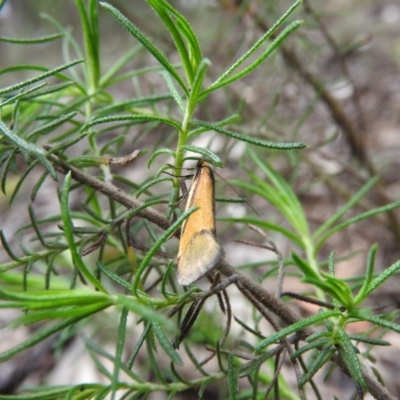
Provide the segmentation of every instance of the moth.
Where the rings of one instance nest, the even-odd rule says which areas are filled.
[[[180,284],[186,286],[194,282],[214,267],[221,259],[225,253],[216,236],[215,219],[215,181],[213,172],[208,163],[202,160],[197,163],[196,172],[189,193],[185,211],[192,207],[200,207],[184,221],[181,230],[181,235],[177,260],[177,279]]]

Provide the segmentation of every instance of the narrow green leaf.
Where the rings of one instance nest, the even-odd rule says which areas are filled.
[[[58,307],[77,306],[81,305],[99,303],[110,300],[109,295],[101,292],[86,290],[74,289],[76,290],[65,289],[33,290],[26,292],[9,291],[0,287],[0,297],[6,300],[19,301],[24,304],[25,308],[30,309],[51,308]]]
[[[216,125],[222,127],[231,124],[237,123],[241,121],[241,116],[237,114],[234,114],[222,120],[213,123]],[[200,135],[200,134],[209,130],[208,128],[204,127],[200,127],[189,132],[188,137],[189,138]]]
[[[310,267],[306,261],[299,257],[296,253],[292,252],[291,254],[294,264],[298,266],[303,273],[306,279],[313,279],[316,281],[320,281],[321,279],[319,275]]]
[[[362,302],[366,297],[367,296],[367,292],[373,277],[374,266],[375,262],[375,258],[378,246],[377,244],[374,244],[370,249],[368,254],[367,267],[362,286],[354,300],[354,304],[355,306]]]
[[[216,202],[229,203],[247,203],[246,199],[239,197],[228,197],[216,196],[215,199]],[[236,222],[236,219],[234,218],[230,219],[235,222]],[[218,220],[220,220],[219,217]]]
[[[322,338],[331,338],[332,336],[332,329],[328,329],[328,331],[326,332],[317,332],[307,337],[305,341],[308,343],[318,340]],[[329,320],[325,320],[324,322],[326,325],[326,321],[330,321]]]
[[[332,251],[329,256],[328,263],[328,269],[329,273],[331,276],[335,276],[334,263],[335,252],[333,251]]]
[[[205,376],[209,376],[209,375],[204,369],[200,363],[196,358],[191,349],[191,343],[190,345],[185,341],[184,340],[183,344],[186,352],[188,356],[194,365],[197,370]]]
[[[269,352],[266,352],[260,356],[256,359],[249,362],[245,364],[240,367],[238,376],[240,377],[240,378],[249,376],[253,373],[257,371],[260,367],[263,364],[269,359],[273,357],[274,355]],[[249,346],[245,346],[248,347],[252,347],[250,344]],[[251,351],[253,350],[252,348]]]
[[[151,329],[146,337],[146,341],[147,359],[149,361],[151,368],[151,370],[154,374],[157,380],[162,383],[165,383],[165,377],[163,373],[161,372],[159,363],[158,363],[154,354],[154,352],[156,348],[154,341],[154,336],[153,329]]]
[[[31,192],[30,198],[32,202],[34,202],[37,194],[45,180],[48,177],[49,173],[48,171],[45,171],[39,178],[35,184]]]
[[[141,348],[147,337],[152,326],[152,324],[150,323],[146,323],[142,334],[139,339],[127,363],[127,368],[132,369],[133,364]]]
[[[22,260],[16,256],[9,245],[7,240],[2,229],[0,229],[0,241],[4,249],[10,258],[19,263],[22,263]]]
[[[102,165],[109,165],[110,161],[110,157],[98,156],[88,156],[84,155],[84,156],[73,157],[69,158],[68,163],[71,165],[79,167],[99,166]]]
[[[62,308],[56,304],[53,306],[60,309],[47,309],[44,311],[32,311],[17,318],[12,321],[11,327],[17,327],[21,325],[27,325],[48,320],[55,319],[75,318],[77,317],[84,316],[86,317],[90,315],[98,313],[103,310],[109,307],[113,303],[109,300],[101,302],[97,302],[93,304],[86,304],[88,305],[78,304],[77,306],[73,307]]]
[[[381,285],[390,277],[396,273],[400,270],[400,260],[398,260],[398,261],[385,270],[375,278],[372,281],[368,286],[368,287],[365,292],[365,297],[368,297],[370,293],[372,293],[377,288]]]
[[[18,193],[23,183],[27,177],[31,172],[37,165],[38,164],[38,160],[36,160],[32,162],[24,172],[20,178],[15,186],[13,191],[10,197],[10,204],[12,204]]]
[[[71,62],[60,66],[56,68],[49,70],[45,73],[37,76],[31,79],[21,82],[17,84],[6,87],[2,89],[0,89],[0,95],[18,90],[19,90],[34,83],[38,82],[56,74],[62,71],[72,67],[80,63],[84,62],[84,60],[75,60]]]
[[[161,346],[165,351],[168,355],[173,363],[182,367],[183,363],[181,358],[172,345],[171,342],[166,336],[163,330],[159,324],[155,323],[153,323],[153,328],[156,335]]]
[[[365,388],[367,387],[362,371],[360,362],[355,351],[355,349],[346,333],[343,329],[339,328],[337,330],[338,334],[339,332],[340,342],[338,345],[338,349],[342,360],[345,364],[353,380],[358,383],[361,387]]]
[[[303,282],[310,283],[318,287],[327,293],[336,300],[347,309],[353,309],[353,300],[350,288],[349,288],[345,282],[337,278],[327,277],[323,280],[321,278],[307,277],[303,277]]]
[[[76,136],[72,137],[72,138],[52,147],[48,149],[48,154],[55,154],[64,152],[65,149],[70,147],[77,143],[84,138],[85,138],[86,135],[82,134],[77,134]],[[51,157],[49,158],[53,161],[54,161]]]
[[[147,191],[150,187],[158,184],[159,183],[167,181],[172,181],[172,178],[170,177],[164,177],[160,178],[157,178],[153,179],[146,183],[142,185],[138,191],[135,193],[137,199],[142,193]]]
[[[207,148],[198,147],[193,145],[186,144],[182,147],[187,151],[193,152],[201,155],[206,159],[204,160],[209,160],[213,165],[224,168],[224,165],[220,158],[212,151]]]
[[[327,337],[323,337],[319,339],[305,345],[304,345],[290,355],[290,359],[293,360],[300,356],[308,351],[315,349],[320,348],[327,345],[329,341],[330,342],[332,346],[331,339]]]
[[[159,62],[175,79],[187,95],[188,91],[185,84],[174,67],[155,45],[154,46],[150,40],[131,22],[120,12],[115,8],[109,4],[101,1],[100,5],[108,10],[126,30],[140,42]]]
[[[319,352],[317,357],[311,366],[306,374],[302,376],[298,383],[299,387],[303,387],[323,366],[331,357],[335,351],[335,349],[331,342],[325,344]]]
[[[87,11],[85,7],[83,0],[75,0],[79,14],[82,28],[87,64],[88,89],[90,93],[94,93],[97,88],[100,74],[99,59],[99,45],[97,11],[97,2],[90,1],[87,6]]]
[[[78,112],[70,112],[70,113],[63,115],[60,117],[46,124],[45,124],[38,128],[28,134],[27,138],[28,140],[34,138],[39,135],[45,135],[54,130],[65,122],[73,118],[77,113]]]
[[[41,37],[33,38],[23,38],[25,39],[19,38],[20,39],[11,38],[0,36],[0,41],[15,44],[33,44],[46,43],[60,38],[64,36],[65,35],[58,33],[60,34],[55,34]]]
[[[128,313],[128,308],[123,308],[120,316],[120,320],[118,328],[118,335],[115,354],[114,363],[114,368],[111,385],[112,395],[111,399],[114,400],[119,384],[119,372],[123,363],[123,359],[122,361],[124,347],[126,334],[126,329]]]
[[[228,354],[228,386],[229,400],[236,400],[237,383],[237,379],[236,374],[234,363],[234,359],[232,354]]]
[[[165,25],[174,42],[175,46],[178,51],[186,76],[189,85],[192,85],[193,79],[197,65],[192,65],[190,58],[191,46],[191,40],[185,37],[189,46],[189,49],[187,49],[184,43],[181,33],[177,27],[173,19],[171,18],[170,13],[173,12],[175,17],[178,18],[182,16],[170,6],[168,8],[168,4],[162,0],[147,0],[149,3],[157,13]]]
[[[241,65],[266,41],[270,38],[273,34],[285,21],[301,3],[301,0],[294,3],[284,14],[258,41],[223,74],[207,89],[202,93],[202,97],[205,97],[208,93],[237,79],[242,75],[249,73],[252,69],[246,73],[246,69],[233,77],[229,78],[233,71],[237,69]],[[279,43],[272,44],[268,47],[266,51],[251,64],[251,66],[255,64],[260,63],[281,43],[290,32],[284,35],[283,36],[283,31],[274,41]],[[282,38],[279,41],[278,38]]]
[[[168,320],[165,316],[160,314],[153,308],[149,305],[144,304],[144,302],[136,297],[129,296],[125,295],[115,295],[114,299],[115,303],[123,306],[127,308],[131,311],[141,316],[147,320],[154,323],[154,322],[172,328],[172,322]]]
[[[24,151],[29,154],[40,155],[38,154],[44,155],[45,153],[44,149],[32,143],[25,141],[24,139],[17,135],[12,131],[1,121],[0,122],[0,132],[23,151]]]
[[[299,200],[288,182],[264,160],[259,157],[250,147],[247,150],[251,158],[260,169],[261,173],[265,175],[260,177],[254,171],[247,171],[253,183],[251,189],[253,193],[257,193],[278,209],[287,220],[301,239],[303,248],[309,247],[311,243],[308,222],[304,210]]]
[[[36,156],[38,159],[46,169],[54,181],[58,182],[58,177],[56,172],[53,166],[47,159],[44,155],[40,154],[36,154]]]
[[[71,171],[65,177],[65,178],[61,193],[61,211],[62,219],[64,227],[65,237],[68,243],[71,254],[75,264],[85,277],[100,291],[104,293],[107,293],[106,289],[103,286],[100,281],[98,281],[92,273],[86,266],[82,260],[74,241],[72,228],[73,227],[70,215],[68,202],[69,196],[70,185],[71,177]]]
[[[167,148],[157,149],[154,153],[153,152],[149,158],[147,165],[148,167],[149,168],[156,157],[162,154],[166,154],[174,158],[176,157],[176,153],[174,151]]]
[[[206,390],[208,385],[212,382],[212,381],[211,377],[210,379],[204,381],[200,386],[198,393],[198,399],[204,400],[205,399],[204,394]]]
[[[151,122],[158,122],[165,123],[179,130],[180,130],[180,125],[178,122],[171,119],[160,117],[156,115],[150,115],[140,114],[138,115],[117,115],[97,118],[86,124],[81,128],[81,131],[84,132],[88,130],[92,127],[96,125],[104,123],[117,122],[122,122],[129,121],[133,124],[141,124]]]
[[[352,208],[356,204],[357,204],[359,200],[365,196],[378,181],[378,177],[373,177],[367,181],[363,187],[357,191],[351,199],[337,211],[326,221],[314,232],[313,237],[315,240],[319,236],[331,226],[342,218],[343,215]]]
[[[341,223],[337,225],[333,228],[325,233],[318,241],[315,247],[315,254],[317,254],[320,248],[327,239],[335,233],[341,231],[347,227],[351,225],[366,219],[369,219],[377,214],[387,212],[395,209],[400,207],[400,201],[397,201],[384,206],[373,209],[359,215]]]
[[[207,59],[202,59],[195,73],[194,79],[192,85],[185,112],[186,115],[191,117],[199,103],[199,97],[202,87],[205,75],[206,75],[207,69],[212,63]]]
[[[188,387],[191,386],[191,382],[188,380],[182,377],[177,371],[175,366],[173,362],[171,362],[171,371],[174,377],[180,382],[188,386]]]
[[[46,243],[43,237],[40,229],[38,225],[38,220],[37,222],[36,216],[33,209],[32,204],[30,204],[28,209],[29,211],[29,215],[32,225],[33,228],[36,234],[38,239],[40,242],[42,246],[46,247]]]
[[[5,289],[5,284],[11,287],[10,291],[14,294],[22,291],[25,292],[27,288],[34,291],[43,289],[43,277],[42,273],[38,274],[33,273],[27,268],[25,268],[29,273],[25,278],[21,272],[2,272],[0,275],[0,281],[4,284],[1,286]],[[66,290],[70,291],[69,287],[70,283],[68,278],[60,276],[53,276],[52,281],[51,290]],[[30,260],[36,261],[36,257],[25,257],[27,256],[21,258],[23,263],[29,265]],[[50,250],[43,252],[44,257],[49,257],[51,254]],[[45,293],[49,294],[48,289]],[[39,253],[39,257],[43,256]],[[24,283],[26,288],[23,288]],[[25,295],[28,293],[24,293],[24,297]],[[18,298],[19,301],[22,298]]]
[[[129,72],[123,73],[115,77],[108,82],[107,83],[107,87],[111,87],[115,86],[121,82],[124,82],[132,80],[132,78],[139,77],[139,76],[148,74],[153,72],[157,72],[161,75],[164,71],[164,73],[169,73],[160,65],[156,65],[154,66],[150,66],[142,68],[131,70]],[[176,68],[180,67],[180,65],[175,65]],[[144,48],[140,45],[138,46],[142,49]]]
[[[94,361],[97,367],[111,382],[112,376],[107,368],[104,364],[104,358],[108,360],[112,363],[116,362],[115,361],[115,356],[109,352],[105,350],[101,343],[97,344],[92,341],[83,335],[83,339],[86,347],[89,351],[91,357]],[[128,367],[127,367],[125,363],[121,363],[121,368],[125,373],[135,381],[143,383],[145,381]],[[100,355],[102,359],[100,361],[97,355]]]
[[[333,333],[334,335],[334,331],[335,327],[331,320],[330,319],[326,319],[325,321],[324,319],[324,324],[326,328],[328,334],[332,335]]]
[[[31,393],[22,393],[15,395],[9,395],[1,396],[0,394],[0,399],[3,400],[7,399],[8,400],[52,400],[65,399],[67,394],[71,387],[67,386],[63,387],[51,388],[41,387],[38,392],[34,391]],[[102,386],[99,384],[88,384],[87,386],[98,387]],[[86,387],[86,385],[86,384],[82,386]],[[78,389],[78,387],[75,388]]]
[[[171,6],[167,1],[163,0],[155,0],[159,3],[167,10],[176,18],[176,24],[183,37],[185,38],[188,44],[189,50],[190,61],[192,65],[194,70],[195,70],[202,59],[201,48],[195,33],[191,27],[190,23],[184,18],[184,16]],[[150,0],[154,5],[155,1]]]
[[[291,334],[308,326],[320,323],[322,321],[328,318],[335,317],[342,315],[342,313],[336,310],[330,310],[318,314],[314,316],[305,319],[282,329],[278,332],[273,334],[267,338],[261,341],[256,347],[256,351],[260,351],[269,345],[278,341]]]
[[[108,277],[113,281],[118,284],[123,288],[131,292],[132,288],[131,284],[119,276],[117,275],[109,269],[102,263],[99,260],[96,264],[99,269]]]
[[[82,315],[78,317],[68,318],[58,323],[53,324],[40,329],[30,336],[27,340],[11,349],[0,354],[0,362],[7,360],[13,357],[17,354],[33,346],[42,341],[48,337],[64,329],[69,326],[71,326],[76,323],[88,316],[89,315]]]
[[[7,179],[8,173],[11,167],[11,170],[15,164],[15,157],[18,152],[18,148],[14,148],[13,150],[8,152],[4,154],[2,161],[5,159],[1,173],[0,186],[2,191],[4,195],[6,195]]]
[[[163,272],[162,282],[161,280],[160,290],[165,299],[169,299],[171,296],[171,292],[169,292],[166,288],[167,282],[171,281],[169,280],[170,276],[172,276],[172,273],[174,269],[174,261],[173,259],[168,262],[168,263],[164,273]]]
[[[53,167],[49,161],[45,158],[46,154],[45,150],[43,148],[25,140],[16,134],[12,131],[0,120],[0,131],[5,136],[18,147],[20,151],[26,155],[32,155],[36,157],[45,167],[48,171],[52,178],[57,181],[57,175]]]
[[[138,97],[133,99],[117,102],[119,101],[113,101],[113,103],[97,110],[97,115],[101,115],[104,114],[108,115],[112,112],[132,111],[133,108],[151,106],[161,101],[165,100],[169,100],[173,97],[168,93],[162,94],[150,95],[151,96]]]
[[[37,90],[37,91],[22,98],[23,101],[30,100],[40,97],[47,96],[51,94],[57,93],[73,85],[76,85],[76,83],[72,81],[67,81],[69,82],[64,82],[59,84],[51,85],[46,84],[43,88],[44,89]]]
[[[192,121],[191,125],[195,127],[200,127],[208,129],[225,135],[234,139],[249,143],[258,146],[265,148],[283,150],[295,150],[304,148],[307,146],[303,143],[299,142],[286,142],[288,143],[280,142],[275,142],[267,141],[242,134],[229,130],[221,128],[217,125],[199,121]]]
[[[186,106],[185,102],[184,101],[184,97],[181,92],[179,92],[175,85],[175,82],[167,71],[161,71],[160,74],[164,79],[170,92],[172,97],[182,112],[183,113],[185,112]]]
[[[358,341],[356,342],[361,342],[373,345],[385,346],[389,346],[392,344],[387,341],[379,339],[367,337],[367,336],[355,334],[349,334],[348,337],[351,340]]]
[[[130,49],[127,49],[117,61],[113,64],[111,66],[108,71],[105,72],[100,78],[99,83],[101,87],[107,87],[108,85],[112,85],[112,80],[117,73],[132,59],[144,48],[140,44]]]
[[[48,84],[49,83],[45,82],[40,84],[39,85],[17,94],[18,95],[11,96],[6,100],[5,101],[0,103],[0,108],[4,108],[7,105],[13,104],[19,100],[25,99],[30,95],[33,93],[37,93],[38,92],[43,88],[47,86]]]
[[[218,221],[222,221],[239,223],[246,224],[252,224],[257,226],[265,230],[272,230],[280,233],[288,238],[302,248],[303,248],[303,244],[300,238],[295,234],[279,225],[263,220],[248,217],[238,218],[218,218]],[[235,185],[239,183],[239,180],[234,182]]]
[[[363,315],[362,318],[355,318],[355,320],[364,321],[370,322],[374,324],[391,330],[397,333],[400,333],[400,325],[396,323],[382,318],[378,316],[373,316]]]

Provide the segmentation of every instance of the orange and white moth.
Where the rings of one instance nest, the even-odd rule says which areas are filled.
[[[190,215],[184,222],[181,229],[181,235],[177,260],[177,277],[179,284],[187,286],[201,277],[215,266],[224,255],[224,251],[218,241],[216,236],[215,219],[215,185],[214,176],[212,170],[205,161],[200,160],[197,164],[196,172],[189,194],[185,210],[195,206],[200,208]]]

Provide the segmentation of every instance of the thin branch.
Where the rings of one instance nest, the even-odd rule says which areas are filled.
[[[71,176],[74,180],[92,188],[123,205],[129,209],[133,209],[143,207],[144,203],[140,202],[124,192],[113,184],[104,182],[90,175],[83,172],[79,169],[66,163],[57,157],[51,155],[50,159],[54,164],[57,171],[65,175],[71,170]],[[137,215],[150,221],[165,230],[170,226],[168,220],[160,213],[151,207],[147,207],[140,211],[139,211]],[[179,237],[178,231],[174,236]]]

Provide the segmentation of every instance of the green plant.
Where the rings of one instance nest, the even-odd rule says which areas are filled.
[[[354,335],[346,333],[346,325],[359,321],[367,321],[382,328],[400,332],[400,325],[391,321],[398,315],[396,313],[373,316],[370,309],[359,307],[369,295],[400,269],[400,261],[396,262],[382,273],[374,275],[374,266],[377,249],[376,244],[370,249],[365,274],[350,286],[345,280],[335,277],[334,254],[332,253],[328,262],[328,271],[324,272],[324,265],[317,261],[318,251],[329,236],[341,231],[346,227],[377,214],[400,207],[400,202],[395,202],[384,207],[374,209],[341,222],[340,221],[346,214],[366,193],[376,183],[376,179],[371,179],[342,207],[312,234],[300,202],[287,182],[270,166],[259,158],[255,152],[250,151],[250,157],[259,168],[264,177],[260,177],[252,171],[248,172],[252,183],[244,181],[235,181],[238,187],[245,188],[247,192],[255,193],[263,197],[278,210],[289,224],[290,230],[263,220],[243,218],[242,222],[254,224],[265,229],[274,230],[284,235],[294,243],[307,258],[303,260],[294,250],[288,264],[294,265],[300,270],[303,281],[312,284],[315,288],[315,293],[321,302],[322,307],[328,309],[315,316],[300,321],[272,335],[258,344],[256,350],[261,351],[269,345],[282,339],[307,327],[323,322],[326,329],[311,335],[306,339],[307,344],[299,349],[290,356],[293,360],[308,351],[317,350],[318,355],[300,380],[299,385],[302,386],[310,380],[316,372],[336,354],[338,354],[361,392],[367,387],[362,371],[362,366],[357,355],[359,351],[353,342],[362,342],[374,345],[390,345],[387,341],[371,338],[367,335]],[[324,305],[328,297],[332,300],[333,306]],[[301,300],[308,301],[307,297]]]
[[[27,340],[0,354],[0,360],[7,360],[58,333],[63,346],[69,337],[98,322],[106,309],[114,308],[118,316],[114,353],[110,354],[93,338],[85,337],[86,349],[108,383],[33,388],[17,395],[19,399],[36,399],[143,398],[156,391],[166,392],[170,396],[194,388],[204,398],[208,386],[215,382],[224,382],[220,390],[220,397],[261,399],[272,387],[281,398],[295,399],[306,396],[302,390],[294,394],[279,369],[282,352],[290,351],[301,389],[324,364],[333,359],[347,371],[361,392],[366,389],[379,391],[364,376],[353,342],[361,341],[374,345],[388,345],[384,340],[346,334],[346,326],[355,321],[369,321],[380,327],[398,332],[400,327],[392,321],[394,315],[375,316],[359,306],[371,293],[400,268],[399,262],[375,277],[373,271],[376,246],[371,249],[365,278],[359,281],[357,295],[345,280],[335,278],[333,256],[325,273],[318,259],[320,249],[329,236],[358,221],[398,207],[399,203],[375,209],[343,222],[338,222],[365,194],[375,181],[370,181],[340,210],[312,234],[303,207],[289,184],[252,149],[299,150],[306,146],[300,142],[276,142],[238,132],[228,127],[240,119],[236,113],[216,122],[196,120],[194,116],[210,95],[246,78],[301,25],[301,21],[289,22],[299,0],[253,45],[212,83],[207,83],[211,62],[203,56],[197,36],[184,16],[164,0],[147,0],[169,34],[179,55],[179,65],[174,64],[158,45],[113,6],[93,0],[75,0],[76,8],[80,17],[84,46],[83,50],[66,28],[47,17],[60,33],[52,36],[19,42],[33,44],[62,39],[66,50],[66,63],[53,69],[28,65],[8,68],[0,73],[15,73],[22,70],[38,72],[34,77],[1,89],[0,154],[2,166],[1,187],[12,207],[30,177],[34,182],[27,207],[30,222],[16,229],[19,246],[2,232],[1,241],[9,259],[0,264],[0,306],[24,311],[10,323],[12,327],[42,323]],[[208,160],[216,166],[224,165],[219,155],[207,148],[194,145],[192,140],[207,131],[248,144],[247,159],[262,172],[262,177],[249,169],[247,181],[236,181],[237,186],[264,198],[281,212],[291,228],[283,228],[265,220],[233,218],[230,222],[248,222],[284,235],[299,248],[286,263],[297,267],[302,278],[313,285],[323,308],[330,297],[334,305],[316,316],[298,320],[286,305],[222,262],[220,268],[251,302],[254,308],[278,330],[273,335],[259,339],[256,344],[244,343],[252,357],[250,362],[235,352],[232,342],[225,341],[229,328],[231,310],[223,282],[206,293],[193,286],[186,291],[177,287],[173,274],[174,255],[167,242],[193,210],[181,213],[178,206],[181,172],[189,152]],[[99,13],[107,10],[139,44],[127,51],[104,72],[100,55]],[[225,331],[215,322],[221,333],[197,330],[184,345],[185,353],[178,351],[171,341],[179,328],[167,317],[165,309],[177,314],[183,337],[187,334],[196,319],[211,318],[201,306],[213,293],[220,296],[228,321]],[[147,167],[159,162],[153,176],[143,181],[113,172],[112,165],[128,165],[135,172],[141,150],[122,157],[153,129],[163,130],[155,145],[148,140]],[[112,90],[130,79],[140,80],[156,71],[162,78],[166,92],[157,91],[120,102]],[[50,182],[52,194],[58,201],[60,211],[38,217],[35,202],[46,183]],[[212,346],[219,365],[217,370],[206,371],[193,349],[197,339]],[[145,53],[156,59],[156,65],[124,72],[131,61]],[[182,354],[188,357],[200,378],[190,379],[178,368],[184,364]],[[288,335],[294,332],[308,343],[293,352]],[[125,344],[131,331],[137,336],[135,347],[127,357]],[[147,358],[146,372],[138,373],[133,367],[140,364],[139,354],[144,351]],[[266,310],[274,311],[288,326],[280,330]],[[320,354],[306,367],[302,356],[307,350]],[[246,391],[236,391],[242,377],[249,381]],[[128,322],[128,315],[135,315],[137,325],[133,329]],[[80,206],[75,206],[71,197],[78,191]],[[243,328],[255,336],[255,329],[242,322]],[[316,332],[311,329],[323,323],[326,330]],[[169,363],[161,362],[157,355],[162,351]],[[59,79],[61,83],[48,84],[50,76]],[[163,165],[165,157],[172,158],[173,165]],[[111,361],[112,370],[107,370],[103,359]],[[152,207],[167,204],[162,213]],[[136,235],[145,239],[146,247],[136,240]],[[190,303],[189,311],[183,317],[183,307]],[[173,177],[160,175],[168,169]],[[150,369],[156,379],[145,376]],[[74,51],[77,57],[75,62],[69,58]],[[146,195],[146,201],[136,200],[141,195]],[[280,343],[270,351],[267,345]],[[15,174],[18,178],[14,185],[10,184]],[[89,172],[95,166],[95,178]]]

